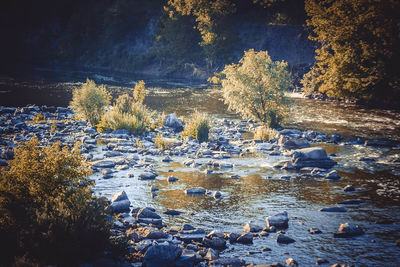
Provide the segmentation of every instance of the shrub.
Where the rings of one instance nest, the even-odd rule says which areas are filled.
[[[142,80],[135,88],[132,96],[125,94],[118,97],[112,108],[106,113],[102,116],[100,126],[101,124],[102,129],[110,129],[114,130],[119,129],[125,129],[129,130],[133,134],[141,134],[145,132],[150,125],[153,114],[147,108],[143,103],[145,95],[144,84]]]
[[[46,123],[46,119],[45,115],[44,115],[41,113],[40,113],[32,119],[33,123],[38,124],[42,123]]]
[[[15,159],[8,162],[10,167],[0,170],[0,230],[2,253],[0,264],[9,264],[16,260],[35,262],[41,265],[53,264],[66,265],[73,265],[80,261],[90,259],[102,254],[109,244],[110,224],[107,220],[108,215],[106,201],[92,196],[91,185],[87,177],[91,172],[89,166],[84,162],[80,152],[80,147],[76,144],[71,150],[67,147],[61,148],[59,142],[43,149],[36,138],[32,138],[30,141],[15,148]]]
[[[272,61],[267,51],[256,52],[252,49],[245,52],[243,57],[238,64],[227,65],[221,73],[217,74],[220,78],[219,80],[222,86],[222,90],[223,98],[229,109],[238,112],[244,119],[253,119],[261,123],[267,127],[274,128],[278,127],[284,118],[287,111],[288,101],[284,94],[289,87],[291,82],[290,74],[287,70],[287,62]],[[218,81],[215,77],[213,80]]]
[[[257,127],[254,135],[254,139],[259,140],[270,140],[277,137],[277,133],[275,130],[268,128],[264,127],[260,126],[262,127]]]
[[[158,148],[162,150],[166,150],[170,148],[171,147],[171,143],[166,140],[162,135],[163,134],[158,133],[154,139],[154,143]]]
[[[200,143],[208,141],[208,137],[210,128],[210,124],[206,114],[195,111],[197,112],[193,113],[190,119],[186,124],[184,129],[182,133],[182,136],[193,137],[191,138],[197,139]]]
[[[92,125],[96,125],[99,121],[101,117],[104,113],[106,108],[111,102],[111,95],[106,89],[104,85],[97,86],[93,80],[87,79],[86,83],[82,84],[81,87],[74,90],[72,100],[70,104],[71,109],[75,112],[76,117],[81,119],[88,120]]]

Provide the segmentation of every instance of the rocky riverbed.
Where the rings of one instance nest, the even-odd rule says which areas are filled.
[[[398,266],[400,216],[399,201],[400,145],[390,140],[356,138],[334,134],[329,135],[311,130],[281,129],[273,140],[265,141],[254,140],[251,134],[258,125],[252,122],[214,118],[209,142],[200,144],[195,140],[181,138],[182,122],[173,115],[168,115],[164,126],[142,136],[134,136],[123,130],[101,133],[83,121],[74,120],[74,114],[68,108],[39,106],[28,106],[21,108],[0,107],[0,166],[13,157],[12,149],[19,143],[36,135],[44,146],[60,140],[65,145],[79,141],[83,143],[82,152],[87,161],[91,163],[94,173],[90,178],[96,182],[94,193],[111,199],[111,209],[119,216],[113,227],[113,238],[127,238],[129,243],[129,261],[124,265],[168,266],[244,266],[248,264],[271,264],[276,261],[290,266],[331,265],[337,263],[358,266]],[[163,135],[169,147],[164,150],[158,149],[155,138],[158,133]],[[106,257],[98,262],[106,265],[118,264]],[[45,120],[33,122],[38,113],[45,115]]]

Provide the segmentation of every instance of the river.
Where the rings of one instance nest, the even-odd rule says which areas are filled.
[[[159,214],[168,209],[184,210],[184,215],[176,217],[163,216],[164,222],[169,226],[186,223],[209,230],[215,229],[240,232],[245,223],[252,220],[261,225],[265,224],[265,217],[287,210],[290,220],[286,233],[297,241],[292,245],[281,245],[276,242],[272,233],[269,237],[255,239],[253,245],[236,244],[228,247],[220,256],[232,255],[242,258],[248,263],[260,264],[277,261],[284,262],[286,258],[293,257],[303,266],[313,266],[317,257],[327,258],[330,263],[353,263],[357,266],[398,266],[400,249],[393,244],[400,238],[400,145],[400,114],[390,110],[371,109],[351,104],[294,98],[291,104],[289,119],[284,126],[303,130],[310,129],[328,134],[337,133],[344,136],[344,143],[323,145],[338,163],[336,167],[342,179],[336,182],[311,177],[297,176],[287,180],[279,178],[287,173],[271,168],[273,159],[265,157],[232,158],[227,160],[234,162],[238,167],[222,173],[207,175],[194,168],[190,168],[180,164],[185,158],[175,159],[174,163],[159,163],[156,169],[160,176],[155,181],[140,181],[136,179],[126,179],[122,171],[120,178],[105,180],[98,175],[92,176],[96,181],[95,193],[99,195],[110,196],[120,190],[125,190],[134,206],[153,206]],[[188,84],[183,81],[151,80],[147,82],[149,90],[145,103],[152,109],[187,116],[196,109],[207,113],[217,119],[226,118],[236,120],[240,118],[226,110],[217,89],[208,89],[202,84]],[[78,86],[81,81],[47,81],[19,80],[3,77],[0,81],[0,105],[21,106],[28,104],[67,106],[71,98],[72,89]],[[335,239],[332,235],[344,221],[360,225],[366,232],[364,236],[348,239]],[[361,199],[365,203],[348,207],[346,213],[319,213],[318,208],[330,206],[347,199]],[[198,186],[222,192],[223,198],[217,199],[207,196],[194,197],[183,194],[181,189]],[[133,84],[117,85],[115,77],[97,76],[108,83],[107,88],[116,96],[122,93],[131,92]],[[383,138],[393,142],[390,146],[374,147],[363,145],[363,139]],[[156,198],[151,198],[150,186],[161,188]],[[357,190],[353,193],[344,192],[343,187],[351,183]],[[312,227],[318,227],[323,234],[311,235],[307,230]],[[166,178],[171,173],[180,179],[175,183],[168,183]],[[273,251],[260,253],[262,247],[269,247]],[[240,179],[229,178],[234,174],[239,174]]]

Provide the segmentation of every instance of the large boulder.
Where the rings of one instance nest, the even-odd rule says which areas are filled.
[[[267,217],[266,219],[266,223],[267,227],[269,227],[273,226],[277,228],[287,228],[288,226],[288,222],[289,220],[288,215],[286,211],[283,212],[272,216]]]
[[[143,266],[149,267],[162,266],[173,266],[174,262],[179,258],[182,253],[182,249],[178,246],[170,244],[162,243],[164,244],[159,244],[151,246],[146,252],[143,259]]]
[[[179,132],[183,130],[183,125],[182,121],[178,118],[177,117],[175,113],[173,113],[165,116],[165,120],[164,125],[173,129],[175,130],[173,131]]]
[[[320,147],[309,147],[311,148],[306,148],[294,150],[292,154],[292,158],[291,160],[293,165],[296,169],[300,169],[306,167],[314,167],[326,169],[332,168],[336,163],[336,162],[329,158],[324,148]]]
[[[118,213],[129,212],[130,210],[130,206],[131,202],[129,200],[125,191],[122,191],[118,193],[114,195],[113,195],[110,206],[109,207],[110,211],[114,213]]]
[[[308,141],[304,138],[288,138],[287,136],[283,135],[281,135],[278,141],[278,145],[282,148],[287,150],[291,150],[296,149],[306,148],[310,147],[310,145]]]

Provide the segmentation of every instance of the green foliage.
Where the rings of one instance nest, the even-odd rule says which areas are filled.
[[[221,81],[223,98],[229,109],[238,112],[244,119],[254,119],[268,127],[273,128],[278,127],[283,120],[287,110],[288,101],[284,94],[290,86],[291,82],[290,74],[287,70],[287,62],[272,61],[267,51],[256,52],[252,49],[244,52],[243,58],[236,64],[227,65],[221,73],[217,74],[220,78],[214,78],[214,81]]]
[[[79,145],[75,145],[72,149],[61,147],[59,142],[49,147],[40,147],[37,139],[33,137],[30,141],[15,148],[15,159],[8,162],[10,167],[0,170],[0,229],[2,253],[1,263],[9,263],[23,256],[27,260],[43,265],[51,264],[72,265],[79,261],[91,259],[102,254],[109,244],[110,225],[107,221],[107,206],[104,200],[92,196],[91,189],[91,184],[87,177],[91,172],[90,168],[81,155]]]
[[[46,123],[46,119],[45,115],[44,115],[41,113],[40,113],[32,119],[33,123],[38,124],[42,123]]]
[[[378,0],[374,1],[362,0],[351,0],[325,1],[307,0],[305,6],[309,19],[306,24],[314,29],[310,39],[321,43],[321,48],[316,50],[316,63],[309,73],[304,76],[302,83],[306,92],[318,91],[326,94],[331,97],[340,98],[357,98],[372,101],[397,104],[400,100],[400,71],[397,66],[400,59],[400,27],[400,1],[388,0]]]
[[[254,139],[259,140],[269,140],[273,139],[277,137],[277,132],[273,129],[268,128],[264,127],[260,126],[262,127],[257,127],[254,135]]]
[[[106,108],[111,102],[111,95],[106,89],[104,85],[97,86],[93,80],[87,79],[86,83],[83,83],[81,87],[74,90],[73,93],[72,101],[70,102],[70,106],[75,113],[76,117],[89,121],[92,125],[96,125],[99,121],[101,117],[104,113]]]
[[[192,114],[192,115],[190,119],[186,124],[182,134],[183,137],[188,136],[186,137],[191,137],[198,140],[200,143],[203,142],[207,142],[210,129],[210,123],[208,119],[206,114],[197,111]]]
[[[98,129],[109,129],[114,130],[121,129],[125,129],[129,130],[133,134],[141,134],[145,132],[150,125],[153,114],[151,114],[147,108],[143,103],[146,94],[145,89],[145,85],[142,80],[135,88],[133,93],[134,97],[127,94],[124,94],[118,97],[112,108],[108,111],[102,116],[100,125],[98,123]]]

